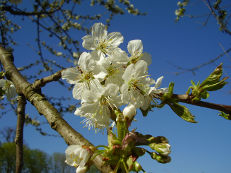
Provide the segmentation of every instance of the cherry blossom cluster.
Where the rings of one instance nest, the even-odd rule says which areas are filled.
[[[162,81],[163,77],[158,78],[156,81],[149,77],[148,72],[148,67],[151,63],[151,56],[147,53],[143,51],[143,45],[141,40],[130,40],[127,46],[128,54],[118,46],[122,43],[124,39],[120,32],[116,32],[108,33],[105,26],[101,23],[97,23],[93,25],[91,35],[87,35],[82,38],[83,40],[82,46],[90,52],[83,52],[79,58],[77,67],[68,68],[62,72],[62,79],[66,79],[70,84],[74,84],[73,92],[73,97],[78,100],[81,100],[81,106],[77,108],[74,114],[85,118],[86,126],[90,128],[101,129],[109,127],[112,121],[111,118],[114,111],[119,109],[123,106],[127,106],[124,111],[126,115],[129,115],[137,109],[147,110],[149,107],[153,99],[152,94],[157,93],[164,92],[168,89],[164,88],[158,89]]]
[[[93,128],[97,131],[106,128],[108,135],[108,146],[103,150],[94,149],[94,153],[88,146],[74,145],[69,146],[66,151],[66,164],[77,167],[76,172],[81,173],[87,171],[87,163],[91,156],[101,154],[106,162],[112,166],[115,172],[120,169],[127,171],[137,171],[144,170],[136,160],[146,152],[154,159],[161,163],[166,163],[170,161],[169,152],[170,154],[170,146],[166,140],[164,142],[159,140],[159,137],[153,137],[149,135],[142,135],[133,131],[130,133],[128,129],[135,116],[138,108],[148,112],[155,101],[155,96],[159,94],[163,94],[167,92],[168,88],[159,88],[163,78],[162,76],[156,80],[152,79],[148,73],[148,67],[151,63],[151,56],[147,53],[143,51],[143,45],[141,40],[132,40],[128,42],[127,49],[128,53],[119,47],[124,39],[120,32],[116,32],[108,33],[105,26],[101,23],[95,23],[92,28],[91,35],[84,36],[82,46],[89,52],[83,52],[79,58],[77,67],[68,68],[62,71],[62,79],[66,79],[68,83],[75,85],[72,92],[74,98],[81,101],[81,106],[77,108],[74,114],[85,118],[83,121],[89,129]],[[143,148],[139,148],[138,145],[146,145],[157,152],[150,152]],[[111,123],[116,124],[117,130],[117,135],[111,130]]]

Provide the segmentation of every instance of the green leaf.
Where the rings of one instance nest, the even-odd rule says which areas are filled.
[[[228,120],[231,120],[231,115],[229,114],[223,113],[225,112],[220,111],[220,113],[218,115],[223,117],[224,118]]]
[[[215,91],[224,87],[224,86],[228,83],[224,81],[228,78],[225,78],[220,81],[216,83],[203,86],[203,88],[202,86],[203,90],[211,91]]]
[[[194,117],[186,107],[174,102],[170,102],[172,103],[168,103],[168,104],[173,111],[180,117],[186,121],[188,122],[195,123],[197,122],[194,120]]]
[[[222,75],[223,70],[222,68],[222,64],[221,64],[217,67],[216,68],[203,82],[202,82],[200,86],[202,87],[206,85],[212,85],[219,82]]]

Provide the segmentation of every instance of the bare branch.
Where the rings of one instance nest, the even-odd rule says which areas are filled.
[[[15,139],[16,147],[16,168],[15,172],[17,173],[21,173],[22,172],[23,164],[23,132],[25,116],[25,109],[26,101],[25,97],[20,95],[21,96],[18,96],[17,114],[17,122],[16,135]]]
[[[5,5],[1,7],[2,12],[3,11],[6,11],[12,14],[12,15],[27,16],[32,16],[45,15],[45,14],[47,15],[52,14],[61,9],[59,8],[54,10],[48,11],[43,10],[39,11],[28,12],[20,10],[21,9],[13,9],[12,6],[7,6]]]
[[[201,68],[208,65],[213,63],[225,55],[231,51],[231,48],[230,48],[228,49],[216,57],[212,59],[210,59],[210,60],[199,65],[191,68],[185,68],[181,67],[174,65],[175,66],[176,66],[177,69],[182,70],[181,72],[177,72],[174,74],[178,75],[186,72],[192,72],[194,74],[196,73],[194,72]]]
[[[33,84],[33,88],[38,89],[46,85],[47,83],[59,80],[61,78],[61,74],[62,70],[59,71],[49,76],[43,78],[39,80],[36,80]]]
[[[226,27],[226,25],[223,20],[220,20],[219,15],[217,15],[215,11],[210,2],[210,0],[203,0],[205,4],[208,8],[213,16],[214,16],[217,21],[219,25],[221,30],[230,35],[231,35],[231,31]],[[219,11],[221,9],[218,9],[218,13]]]

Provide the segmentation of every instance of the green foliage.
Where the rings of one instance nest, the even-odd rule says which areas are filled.
[[[24,145],[23,150],[24,148],[24,166],[22,172],[25,173],[70,173],[75,172],[75,168],[70,166],[65,163],[65,154],[63,153],[55,153],[51,156],[50,156],[46,153],[37,149],[31,149],[28,147]],[[15,143],[11,142],[8,142],[0,144],[0,172],[4,172],[11,173],[15,172],[15,160],[16,148]],[[93,167],[89,171],[89,173],[93,173],[97,169]]]
[[[220,111],[220,113],[218,115],[228,120],[231,120],[231,115],[229,114],[223,113],[225,112]]]
[[[179,104],[180,103],[173,102],[172,102],[168,103],[168,104],[173,111],[181,118],[188,122],[195,123],[197,122],[194,120],[194,116],[190,113],[189,109],[184,106]]]
[[[39,150],[32,150],[30,149],[26,146],[24,146],[24,163],[23,172],[25,173],[29,172],[28,173],[32,172],[35,173],[47,173],[49,172],[48,155],[45,153]],[[5,172],[14,172],[15,170],[15,157],[16,149],[15,143],[11,143],[7,142],[9,143],[3,143],[0,147],[0,171]]]
[[[194,117],[186,107],[182,105],[180,105],[176,99],[173,99],[173,95],[174,83],[170,83],[169,85],[168,92],[164,94],[164,96],[162,98],[163,103],[165,104],[165,103],[169,105],[169,106],[179,117],[188,122],[195,123],[197,122],[194,119]]]
[[[192,86],[191,85],[186,93],[187,94],[193,97],[193,101],[198,101],[202,99],[200,98],[206,99],[210,96],[209,95],[208,91],[215,91],[220,89],[224,87],[224,86],[228,83],[224,81],[228,78],[225,78],[221,79],[222,73],[222,64],[221,64],[203,81],[200,85],[200,82],[196,82],[198,83],[196,84],[192,81],[191,80]],[[190,91],[191,89],[191,93],[190,95]]]

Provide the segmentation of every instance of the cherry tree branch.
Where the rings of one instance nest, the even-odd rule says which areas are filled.
[[[208,61],[194,67],[190,68],[185,68],[178,66],[174,65],[177,69],[182,70],[181,72],[177,72],[174,74],[178,75],[186,72],[192,72],[192,74],[195,74],[196,71],[201,68],[213,63],[221,58],[225,55],[229,53],[231,50],[231,48],[228,49],[224,51],[224,52],[220,54],[216,57],[211,59]]]
[[[181,102],[193,105],[207,108],[221,111],[227,114],[231,115],[231,105],[229,105],[217,104],[208,102],[200,101],[192,101],[192,97],[188,96],[190,95],[185,94],[181,95],[175,94],[173,94],[173,98],[177,99],[180,103]]]
[[[3,11],[6,11],[13,15],[26,16],[32,16],[45,15],[45,14],[47,15],[52,14],[61,9],[60,7],[54,10],[49,11],[43,10],[39,11],[35,11],[29,12],[23,11],[19,9],[15,9],[11,6],[9,6],[5,5],[1,7],[2,12]]]
[[[25,116],[25,112],[26,100],[24,96],[20,95],[17,99],[18,103],[17,108],[17,124],[15,140],[16,146],[16,168],[15,172],[17,173],[21,173],[22,172],[23,164],[23,132]]]
[[[16,88],[18,94],[20,94],[24,95],[27,100],[33,105],[34,105],[38,112],[43,115],[47,120],[50,125],[50,127],[59,133],[68,145],[76,144],[83,145],[94,146],[79,133],[72,128],[61,116],[59,112],[53,107],[43,95],[40,91],[33,88],[33,85],[28,82],[19,72],[14,65],[12,60],[13,58],[12,53],[1,47],[0,48],[0,60],[4,68],[6,73],[6,77],[13,82]],[[100,170],[104,173],[107,173],[112,172],[110,166],[104,164],[104,163],[101,156],[98,156],[92,160],[93,164]]]
[[[210,0],[203,0],[205,4],[208,8],[213,16],[214,16],[217,21],[217,23],[218,23],[221,28],[222,26],[222,31],[223,31],[227,34],[231,35],[231,32],[227,27],[223,20],[220,20],[219,16],[216,14],[215,10],[212,6]]]
[[[62,70],[59,71],[51,75],[35,81],[33,84],[33,88],[38,89],[46,85],[47,83],[59,80],[61,78],[61,74]]]

